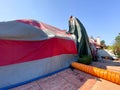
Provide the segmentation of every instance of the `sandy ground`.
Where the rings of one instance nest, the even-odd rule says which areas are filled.
[[[97,67],[104,69],[105,69],[116,72],[120,72],[120,60],[112,60],[114,61],[110,60],[99,60],[101,61],[94,62],[93,61],[91,65]]]
[[[111,71],[120,73],[120,60],[116,60],[112,61],[111,60],[107,60],[103,59],[105,60],[101,60],[97,62],[93,62],[92,65],[100,68],[106,69]],[[100,80],[97,80],[95,84],[90,90],[120,90],[120,85],[116,84],[106,80],[100,78]]]
[[[55,74],[51,76],[35,81],[32,82],[15,88],[11,89],[12,90],[120,90],[120,85],[116,84],[106,80],[101,79],[81,71],[74,69],[75,70],[67,69],[63,71]],[[120,74],[120,63],[119,59],[118,61],[102,60],[103,61],[94,62],[90,65],[95,66],[101,68],[110,70],[115,72],[119,72]]]

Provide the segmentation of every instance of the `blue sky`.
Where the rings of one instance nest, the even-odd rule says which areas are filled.
[[[101,40],[105,40],[105,42],[108,46],[109,45],[113,44],[115,38],[120,32],[120,0],[0,0],[0,21],[7,21],[19,19],[33,19],[44,22],[51,25],[55,26],[61,29],[67,29],[68,31],[68,20],[70,15],[72,15],[76,17],[82,22],[86,29],[89,36],[93,36],[95,39],[98,35],[101,39]]]

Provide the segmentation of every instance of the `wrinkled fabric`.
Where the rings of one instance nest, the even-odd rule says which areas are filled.
[[[79,57],[83,56],[84,55],[88,55],[92,56],[91,53],[91,51],[89,43],[89,39],[85,28],[81,22],[75,17],[70,17],[69,24],[69,31],[68,32],[72,34],[76,34],[75,35],[77,39],[76,38],[77,44],[77,48]]]

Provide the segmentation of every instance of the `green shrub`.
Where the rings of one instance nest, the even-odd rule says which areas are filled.
[[[78,62],[80,63],[87,64],[87,65],[91,64],[92,60],[92,57],[88,55],[83,55],[82,57],[78,58]]]
[[[120,58],[120,52],[118,53],[117,54],[118,58]]]

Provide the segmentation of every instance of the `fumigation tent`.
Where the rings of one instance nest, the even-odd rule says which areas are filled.
[[[67,67],[69,67],[71,62],[77,60],[75,59],[74,59],[77,54],[76,42],[75,37],[74,35],[66,34],[66,31],[57,28],[47,24],[33,20],[13,20],[15,21],[1,22],[0,23],[0,88],[24,82],[31,80],[40,76],[44,76],[45,75]]]

